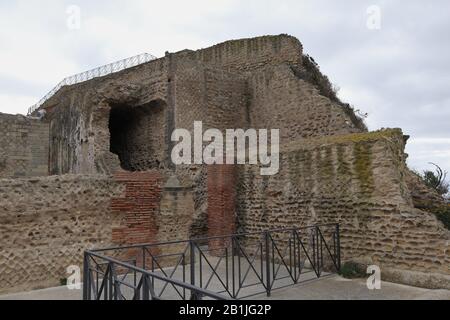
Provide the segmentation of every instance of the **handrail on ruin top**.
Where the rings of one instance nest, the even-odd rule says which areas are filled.
[[[114,73],[152,61],[158,59],[153,55],[146,53],[141,54],[118,61],[81,73],[68,77],[64,79],[59,83],[37,103],[28,109],[28,115],[31,115],[37,110],[60,89],[64,86],[72,85],[90,80],[99,77],[105,76]]]

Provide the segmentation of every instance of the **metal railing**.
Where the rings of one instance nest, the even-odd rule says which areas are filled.
[[[202,289],[184,282],[174,279],[168,278],[141,268],[128,262],[124,262],[97,254],[93,252],[85,252],[84,260],[83,289],[83,300],[161,300],[161,295],[158,296],[155,292],[154,284],[156,280],[160,280],[164,282],[166,286],[170,284],[177,292],[184,291],[184,300],[186,300],[186,292],[190,291],[191,300],[196,300],[201,297],[207,297],[216,300],[227,300],[228,298],[210,291]],[[131,281],[126,280],[131,277]]]
[[[85,300],[143,300],[179,299],[183,300],[216,299],[242,299],[263,294],[269,296],[274,290],[328,276],[341,270],[340,233],[338,224],[326,224],[300,228],[292,228],[179,241],[111,248],[85,252],[84,265],[84,291],[83,296]]]
[[[115,62],[81,73],[68,77],[64,79],[59,83],[37,103],[28,109],[28,115],[30,115],[38,109],[49,99],[58,91],[64,86],[72,85],[90,80],[95,78],[104,76],[121,71],[128,68],[134,67],[141,64],[157,59],[156,57],[148,53],[144,53],[139,55],[131,57]]]

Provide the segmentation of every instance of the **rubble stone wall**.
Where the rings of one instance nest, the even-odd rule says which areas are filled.
[[[170,158],[172,132],[176,128],[183,128],[193,132],[194,121],[202,121],[205,129],[216,128],[221,130],[239,128],[258,128],[281,129],[282,143],[301,137],[355,132],[345,114],[337,105],[321,95],[317,88],[296,76],[291,67],[302,65],[303,51],[301,43],[293,37],[281,35],[229,41],[212,47],[195,51],[187,50],[167,55],[163,58],[114,74],[62,89],[43,106],[48,109],[51,122],[50,167],[52,174],[112,174],[120,169],[132,170],[173,169]],[[206,230],[206,209],[207,205],[206,184],[207,171],[199,165],[175,169],[185,186],[194,186],[196,220],[194,234],[199,235]],[[118,106],[129,110],[129,117],[118,117],[116,132],[126,132],[119,138],[127,141],[118,147],[115,138],[111,139],[111,115]],[[156,106],[155,101],[161,102]]]
[[[111,152],[110,135],[110,119],[111,109],[117,106],[127,106],[131,109],[148,105],[155,101],[163,101],[166,105],[161,115],[156,118],[151,116],[144,126],[150,131],[157,121],[165,134],[162,138],[159,130],[156,139],[170,145],[170,136],[175,128],[190,128],[195,120],[200,120],[214,128],[242,128],[248,126],[250,119],[248,108],[250,100],[247,83],[251,73],[268,66],[285,65],[301,65],[302,57],[302,47],[298,39],[285,35],[230,41],[208,48],[196,51],[185,50],[145,64],[106,76],[63,88],[44,104],[50,118],[50,174],[112,174],[120,167],[119,154]],[[165,162],[161,164],[162,154],[145,165],[140,164],[138,169],[154,169],[168,166],[169,155],[167,149],[157,150],[162,145],[156,144],[148,149],[165,153]],[[265,111],[256,106],[254,113],[260,113]],[[285,110],[279,110],[280,115]]]
[[[165,188],[165,178],[156,171],[134,173],[122,171],[113,176],[69,175],[20,179],[0,179],[0,293],[9,293],[57,286],[68,277],[67,270],[68,266],[78,266],[82,270],[83,254],[84,250],[107,248],[112,246],[162,242],[181,238],[188,239],[194,213],[194,202],[191,190],[183,188]],[[166,254],[179,249],[173,246],[161,248],[161,253]],[[131,258],[136,259],[138,264],[143,262],[135,252]]]
[[[296,76],[289,65],[284,64],[274,67],[270,66],[253,73],[249,82],[251,102],[249,109],[251,128],[280,129],[280,140],[282,144],[305,138],[360,132],[354,125],[349,117],[338,104],[321,95],[318,88]]]
[[[293,37],[280,35],[230,41],[197,51],[186,50],[110,75],[63,88],[44,104],[48,123],[14,116],[0,115],[0,178],[41,175],[76,175],[32,179],[0,180],[0,238],[0,288],[27,288],[52,285],[65,274],[67,264],[78,263],[82,250],[98,244],[150,242],[170,239],[170,232],[177,232],[177,237],[206,235],[209,207],[213,213],[215,205],[222,214],[236,206],[237,224],[227,217],[228,229],[248,232],[318,223],[341,223],[343,259],[379,264],[386,275],[403,282],[431,287],[442,287],[442,277],[449,275],[449,233],[434,215],[420,210],[429,207],[434,198],[417,185],[406,166],[404,151],[405,139],[399,130],[366,133],[363,125],[357,126],[356,115],[327,93],[331,90],[318,69],[306,71],[301,43]],[[221,184],[226,180],[220,173],[208,180],[208,168],[200,165],[173,166],[170,160],[173,129],[184,128],[192,133],[194,121],[202,121],[205,129],[211,128],[225,129],[246,128],[280,129],[282,150],[280,174],[262,178],[258,166],[239,166],[231,184],[238,184],[235,192]],[[164,181],[175,172],[181,182],[180,191],[164,190]],[[223,191],[237,198],[227,203],[222,196]],[[210,217],[215,229],[220,230],[217,217]]]
[[[239,224],[242,231],[253,232],[296,226],[300,227],[321,223],[341,223],[341,234],[342,256],[344,261],[350,260],[367,264],[375,264],[381,267],[385,279],[433,288],[448,288],[450,283],[450,232],[433,214],[414,208],[406,180],[407,168],[405,164],[404,147],[404,139],[400,130],[388,130],[378,132],[336,136],[298,141],[282,148],[280,174],[269,177],[263,177],[258,174],[258,168],[248,166],[240,170],[240,185],[238,191],[238,212]],[[412,272],[413,276],[397,270]]]
[[[121,216],[110,211],[111,198],[121,196],[124,187],[107,177],[95,176],[69,176],[6,180],[0,180],[0,292],[23,291],[60,285],[60,280],[67,278],[66,268],[72,265],[82,267],[83,252],[88,249],[112,245],[112,230],[121,224]]]
[[[118,155],[111,152],[109,120],[111,108],[118,106],[124,106],[130,108],[145,106],[156,101],[167,101],[169,81],[166,59],[159,60],[104,77],[63,88],[45,104],[48,108],[50,123],[50,174],[94,174],[98,173],[111,174],[121,167]],[[169,108],[164,108],[163,112],[169,112]]]

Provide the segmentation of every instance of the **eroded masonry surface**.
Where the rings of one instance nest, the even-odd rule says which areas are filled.
[[[324,223],[341,223],[342,260],[381,266],[385,280],[432,288],[450,288],[450,233],[432,212],[446,205],[406,167],[404,150],[407,139],[399,128],[369,132],[351,109],[336,98],[327,79],[309,57],[304,55],[301,43],[291,36],[281,35],[231,41],[197,51],[185,50],[114,74],[62,88],[40,108],[47,112],[43,119],[0,114],[0,293],[55,286],[66,276],[68,265],[82,265],[82,251],[92,248],[218,235]],[[280,129],[280,173],[273,176],[260,176],[258,165],[174,166],[171,161],[171,134],[176,127],[193,131],[194,121],[202,121],[205,129]]]

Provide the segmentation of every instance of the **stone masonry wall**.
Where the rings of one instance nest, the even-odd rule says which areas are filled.
[[[121,216],[110,211],[111,198],[120,196],[123,192],[123,186],[113,181],[108,177],[96,176],[60,176],[54,177],[8,180],[0,180],[0,292],[11,292],[50,287],[60,285],[60,280],[67,277],[66,268],[71,265],[77,265],[82,269],[83,251],[95,247],[111,246],[112,242],[112,230],[121,224]]]
[[[168,94],[168,73],[167,62],[164,58],[159,60],[104,77],[95,79],[72,86],[64,87],[44,105],[49,109],[50,127],[50,174],[64,174],[68,173],[79,174],[111,174],[121,167],[118,155],[111,152],[109,123],[110,117],[110,111],[113,106],[123,105],[130,108],[147,105],[157,101],[166,101]],[[163,112],[169,112],[169,108],[164,108]]]
[[[188,130],[193,138],[194,121],[202,121],[204,130],[211,128],[216,128],[223,131],[227,129],[248,127],[247,110],[248,102],[246,94],[247,85],[245,79],[241,76],[218,69],[198,67],[185,69],[177,73],[176,81],[177,85],[175,127]],[[183,186],[192,186],[195,202],[195,222],[191,231],[191,236],[205,236],[207,232],[207,208],[208,204],[207,193],[207,168],[201,165],[176,166],[176,171]]]
[[[194,59],[200,63],[214,66],[235,73],[248,73],[270,65],[288,64],[297,66],[301,65],[303,57],[303,47],[299,40],[294,37],[287,35],[280,35],[276,36],[265,36],[247,39],[243,39],[227,41],[208,48],[189,53],[184,55],[185,60],[190,60]]]
[[[191,238],[191,232],[194,219],[195,206],[192,188],[188,187],[182,187],[178,179],[172,176],[162,189],[159,214],[157,219],[158,235],[158,242],[169,242],[174,241],[187,240]],[[166,255],[175,254],[179,254],[185,251],[187,243],[180,243],[161,246],[160,250]],[[159,262],[172,267],[182,257],[176,256],[160,258]]]
[[[0,114],[0,178],[26,177],[39,176],[48,176],[48,163],[49,133],[48,124],[42,121],[28,118],[20,115],[14,115]]]
[[[302,60],[302,46],[296,38],[285,35],[230,41],[208,48],[195,51],[185,50],[145,64],[103,77],[84,82],[76,85],[64,87],[42,106],[48,111],[50,122],[50,174],[93,174],[97,173],[110,174],[119,168],[118,156],[111,151],[108,123],[111,107],[115,105],[125,105],[129,107],[143,106],[153,101],[160,100],[167,104],[163,115],[166,133],[163,140],[170,145],[170,136],[176,125],[183,124],[192,118],[209,122],[213,125],[225,125],[219,116],[227,118],[225,122],[239,120],[233,127],[243,126],[242,119],[248,122],[245,105],[249,102],[244,78],[254,71],[270,65],[285,64],[299,66]],[[194,96],[200,98],[194,102],[200,105],[191,110],[185,102],[186,93],[190,95],[190,102]],[[184,80],[189,71],[198,68],[191,77],[194,81],[190,87]],[[215,112],[220,112],[214,116],[203,116]],[[147,169],[155,168],[153,163]]]
[[[386,280],[433,288],[450,288],[450,233],[434,215],[414,208],[405,178],[407,172],[404,153],[404,140],[400,130],[388,130],[377,132],[304,140],[298,141],[282,148],[279,174],[271,177],[263,177],[259,175],[258,168],[247,166],[241,169],[237,211],[241,230],[249,232],[296,226],[300,227],[322,223],[340,223],[343,260],[379,265]]]
[[[248,111],[252,128],[275,129],[280,129],[280,143],[284,144],[298,139],[340,134],[344,134],[360,132],[353,124],[350,118],[346,115],[341,106],[333,102],[319,93],[319,89],[307,82],[298,78],[288,65],[283,64],[275,67],[270,66],[253,73],[249,82],[251,103]]]
[[[48,109],[51,122],[50,168],[52,174],[74,173],[79,174],[111,174],[120,168],[128,170],[144,170],[159,169],[166,171],[171,168],[170,153],[172,143],[169,138],[175,128],[184,128],[192,131],[194,121],[202,121],[205,129],[262,128],[281,129],[282,141],[325,134],[349,133],[354,131],[344,113],[328,99],[320,95],[317,88],[297,77],[290,67],[301,67],[303,56],[302,44],[292,36],[280,35],[228,41],[212,47],[195,51],[187,50],[167,55],[163,58],[111,75],[63,88],[43,106]],[[205,235],[207,209],[206,185],[207,171],[199,165],[175,169],[184,186],[194,186],[195,222],[192,235]],[[117,107],[122,107],[134,121],[128,121],[126,116],[119,116],[113,127],[110,119]],[[111,132],[127,132],[127,137],[118,137],[127,143],[118,143],[115,135],[111,140]],[[152,107],[156,100],[162,108],[161,112],[154,112]],[[148,111],[135,113],[145,107]]]
[[[450,234],[433,214],[418,209],[429,209],[431,196],[416,180],[406,168],[404,150],[405,139],[399,129],[363,134],[364,129],[355,125],[354,115],[339,103],[323,94],[323,89],[302,72],[305,60],[301,43],[293,37],[282,35],[230,41],[197,51],[185,50],[121,72],[63,88],[44,105],[48,112],[49,123],[18,116],[0,114],[0,179],[73,173],[77,176],[58,176],[0,181],[0,292],[24,290],[57,285],[66,275],[68,265],[81,265],[82,252],[88,248],[176,240],[194,236],[231,234],[237,231],[250,232],[320,223],[341,223],[342,259],[381,266],[384,279],[432,288],[450,288]],[[192,129],[194,121],[202,121],[205,129],[260,128],[281,130],[281,166],[279,175],[261,177],[257,166],[172,166],[170,162],[171,133],[176,128]],[[167,178],[176,174],[180,183],[166,183]],[[141,172],[117,171],[121,168]],[[212,248],[224,243],[211,243]]]
[[[119,156],[122,168],[131,171],[144,171],[150,168],[159,168],[165,166],[168,152],[166,142],[166,121],[165,116],[167,106],[165,102],[159,101],[154,101],[146,105],[134,107],[123,105],[114,106],[111,110],[109,125],[111,140],[110,151]]]
[[[163,177],[156,171],[134,173],[122,171],[112,176],[96,176],[70,175],[21,179],[0,179],[0,293],[6,293],[58,286],[61,280],[67,277],[67,267],[74,265],[82,269],[83,251],[90,249],[106,248],[111,246],[161,242],[182,238],[188,239],[194,213],[194,203],[191,191],[182,187],[166,188]],[[126,258],[137,259],[138,264],[143,263],[135,252],[125,252]],[[173,247],[161,248],[160,253],[166,254],[179,248]]]

